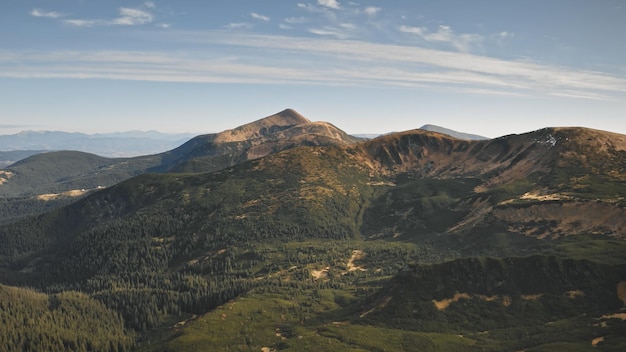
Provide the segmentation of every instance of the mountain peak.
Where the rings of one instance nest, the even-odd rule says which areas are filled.
[[[242,141],[268,135],[287,128],[303,124],[311,123],[311,122],[293,109],[285,109],[285,110],[250,123],[240,126],[234,129],[224,131],[218,134],[215,139],[216,142],[233,142]]]
[[[295,125],[306,123],[310,123],[311,121],[306,118],[302,115],[293,109],[289,108],[286,109],[274,115],[272,115],[266,118],[272,118],[270,117],[278,116],[286,120],[288,120],[293,121]]]

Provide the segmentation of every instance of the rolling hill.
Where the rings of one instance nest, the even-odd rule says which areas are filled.
[[[258,350],[405,350],[417,346],[422,350],[566,350],[590,348],[592,341],[606,350],[623,348],[625,323],[620,319],[624,305],[625,257],[626,136],[581,128],[551,128],[489,140],[466,140],[424,130],[405,131],[359,142],[348,138],[330,124],[309,122],[288,109],[277,116],[217,135],[201,136],[160,158],[159,173],[142,174],[87,195],[78,201],[46,213],[0,226],[0,283],[15,286],[27,286],[50,293],[79,291],[121,315],[127,328],[139,334],[136,347],[147,351]],[[221,159],[208,159],[219,146]],[[314,135],[303,138],[302,129]]]

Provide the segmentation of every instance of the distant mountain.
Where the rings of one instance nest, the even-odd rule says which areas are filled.
[[[169,134],[152,131],[134,131],[115,133],[97,134],[72,133],[56,131],[24,131],[11,135],[0,135],[0,151],[44,150],[48,151],[69,150],[81,151],[107,157],[127,157],[159,153],[174,148],[194,136],[190,134]]]
[[[421,127],[419,129],[445,134],[459,139],[476,140],[485,140],[489,138],[478,135],[459,132],[449,129],[434,125],[428,124]]]
[[[368,134],[353,134],[354,137],[365,139],[372,139],[380,136],[382,134],[377,134],[372,133]]]

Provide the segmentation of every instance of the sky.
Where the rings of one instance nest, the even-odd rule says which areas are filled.
[[[91,133],[142,130],[168,132],[213,133],[232,128],[292,107],[310,120],[329,122],[349,133],[383,133],[408,130],[430,123],[462,132],[494,137],[558,126],[581,126],[626,134],[626,2],[622,0],[405,0],[383,1],[307,0],[155,0],[151,1],[39,0],[0,0],[0,135],[26,130],[51,130]]]

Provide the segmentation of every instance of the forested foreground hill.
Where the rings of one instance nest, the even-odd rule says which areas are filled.
[[[355,144],[339,146],[296,147],[211,173],[144,174],[91,194],[69,206],[0,227],[0,279],[3,284],[32,287],[51,295],[76,290],[120,314],[126,327],[140,334],[135,346],[149,350],[348,350],[444,350],[566,350],[590,348],[592,340],[602,348],[619,350],[625,342],[618,338],[626,325],[622,320],[626,215],[624,211],[626,136],[574,128],[543,130],[486,141],[467,141],[421,130],[402,132]],[[553,337],[541,336],[535,326],[544,324]],[[438,310],[438,302],[448,302],[449,309]],[[406,272],[420,272],[417,280]],[[428,282],[421,290],[413,287]]]
[[[133,335],[126,332],[123,325],[123,321],[118,313],[106,308],[103,304],[84,294],[76,292],[66,292],[48,295],[34,292],[28,289],[17,288],[0,285],[0,320],[2,324],[0,331],[0,349],[4,351],[61,351],[65,350],[86,351],[130,351],[134,344]]]

